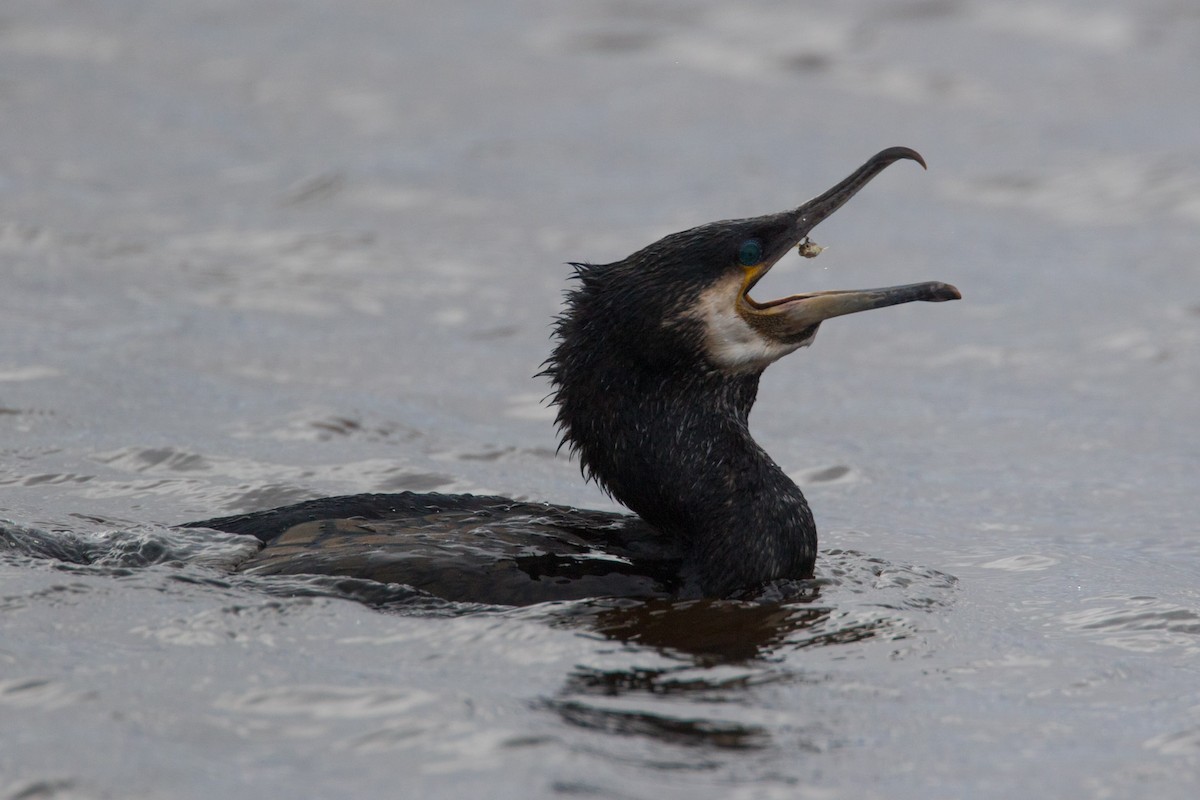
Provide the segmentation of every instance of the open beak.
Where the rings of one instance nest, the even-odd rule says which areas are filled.
[[[813,292],[761,303],[749,298],[749,290],[792,248],[800,246],[802,254],[811,257],[820,252],[820,248],[808,242],[808,235],[816,225],[836,211],[890,164],[903,159],[913,160],[925,167],[924,159],[914,150],[903,147],[892,147],[877,153],[853,173],[830,189],[792,212],[794,223],[791,233],[776,246],[764,262],[747,270],[738,304],[738,311],[750,324],[776,339],[785,342],[811,338],[817,326],[826,319],[867,310],[916,301],[937,302],[960,299],[961,295],[955,287],[941,282],[929,282],[865,290]]]

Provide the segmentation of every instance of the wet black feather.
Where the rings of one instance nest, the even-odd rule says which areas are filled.
[[[815,559],[816,529],[803,494],[749,434],[748,417],[756,398],[761,372],[729,374],[716,367],[706,354],[703,322],[690,313],[704,290],[734,269],[738,244],[751,234],[771,235],[768,219],[713,223],[666,237],[621,261],[605,265],[574,264],[576,284],[565,294],[565,306],[554,325],[555,346],[541,374],[550,378],[562,442],[579,460],[583,473],[664,534],[684,541],[692,579],[703,594],[716,595],[775,579],[810,576]]]

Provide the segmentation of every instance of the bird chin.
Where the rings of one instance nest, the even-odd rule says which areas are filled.
[[[730,281],[716,284],[701,294],[698,302],[687,312],[687,316],[699,323],[703,331],[703,345],[707,360],[719,370],[731,374],[744,374],[760,372],[773,362],[803,346],[810,344],[815,336],[818,325],[792,326],[787,323],[786,307],[791,299],[787,297],[777,305],[770,305],[765,312],[761,306],[746,304],[742,287],[729,285]],[[729,301],[732,293],[735,301]]]

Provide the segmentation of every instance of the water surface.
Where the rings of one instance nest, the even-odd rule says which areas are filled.
[[[0,17],[0,518],[0,798],[314,796],[692,798],[1188,797],[1200,780],[1200,566],[1196,490],[1200,469],[1200,115],[1191,99],[1200,62],[1200,18],[1187,2],[857,2],[441,3],[110,2],[89,7],[15,0]],[[557,448],[538,370],[572,260],[610,261],[683,226],[795,207],[887,145],[918,147],[931,169],[898,163],[813,235],[827,250],[815,261],[785,260],[760,290],[764,295],[944,279],[964,291],[961,303],[905,306],[827,323],[815,345],[768,371],[751,427],[808,495],[823,535],[816,592],[794,603],[566,604],[517,609],[447,606],[398,587],[236,575],[246,542],[170,525],[320,496],[366,491],[469,491],[614,509]]]

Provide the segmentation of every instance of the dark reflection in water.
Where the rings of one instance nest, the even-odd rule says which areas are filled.
[[[756,687],[776,682],[817,683],[821,678],[778,667],[786,652],[805,648],[838,646],[863,642],[878,637],[893,639],[905,637],[905,626],[892,615],[839,613],[830,605],[821,602],[821,581],[803,581],[770,588],[765,594],[784,593],[790,600],[594,601],[559,610],[551,625],[569,624],[629,647],[631,662],[648,648],[678,664],[648,668],[632,662],[625,668],[576,667],[556,694],[543,704],[569,726],[592,732],[647,738],[660,744],[727,751],[764,749],[774,745],[771,729],[747,716],[746,693]],[[716,768],[718,762],[692,758],[676,763],[691,769]],[[803,749],[820,749],[802,735],[791,745]]]
[[[698,666],[742,662],[763,656],[797,630],[809,627],[828,617],[829,609],[719,600],[668,601],[654,600],[600,611],[590,622],[591,629],[611,639],[688,656]]]
[[[766,746],[771,741],[764,727],[716,720],[678,718],[641,711],[602,709],[578,701],[566,700],[551,700],[547,705],[569,724],[590,730],[619,735],[639,735],[652,737],[666,744],[693,746],[700,745],[725,749],[754,749]]]
[[[824,578],[807,581],[782,581],[759,592],[752,600],[598,600],[543,611],[551,625],[571,625],[629,647],[629,665],[623,668],[577,667],[544,706],[571,728],[650,740],[661,745],[711,749],[711,758],[670,759],[668,754],[638,755],[613,742],[619,751],[604,754],[618,760],[633,759],[658,769],[715,769],[721,765],[717,752],[764,750],[776,746],[778,731],[748,703],[748,692],[772,683],[818,684],[825,678],[781,666],[787,653],[810,648],[842,647],[875,640],[896,641],[911,637],[913,628],[900,610],[924,610],[949,604],[956,581],[952,576],[926,569],[892,564],[851,551],[831,551],[823,566]],[[791,730],[788,748],[819,753],[823,734],[819,729]],[[678,664],[650,667],[635,663],[648,648]],[[863,601],[867,589],[873,589],[868,602]]]
[[[766,727],[698,713],[697,704],[725,703],[732,694],[779,675],[750,671],[731,676],[693,669],[756,659],[808,621],[828,615],[824,609],[791,609],[773,605],[760,606],[712,601],[677,603],[654,601],[600,612],[590,626],[592,630],[614,640],[662,649],[677,657],[688,657],[693,663],[658,669],[633,666],[623,669],[596,669],[581,667],[570,674],[558,694],[544,704],[569,725],[593,731],[649,737],[665,744],[741,750],[765,747],[771,742]],[[663,709],[645,700],[681,701],[685,705]],[[622,703],[615,707],[608,702],[614,699]]]

